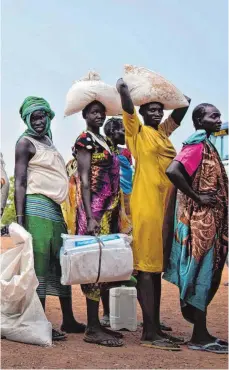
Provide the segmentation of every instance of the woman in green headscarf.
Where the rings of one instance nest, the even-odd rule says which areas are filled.
[[[28,127],[18,140],[16,145],[15,168],[15,202],[17,217],[17,222],[27,230],[33,237],[34,265],[39,284],[37,293],[45,310],[45,303],[46,295],[50,295],[59,296],[61,306],[63,315],[63,322],[60,330],[77,333],[84,332],[85,326],[75,321],[72,310],[71,295],[71,290],[69,286],[62,286],[60,281],[61,273],[59,258],[60,249],[62,245],[61,234],[67,232],[60,205],[66,199],[68,192],[68,178],[66,172],[64,160],[54,146],[52,142],[52,136],[50,127],[51,121],[55,115],[51,109],[47,101],[42,98],[32,97],[27,97],[20,108],[20,116]],[[60,340],[66,338],[64,334],[53,329],[53,340]]]
[[[52,138],[51,130],[50,128],[51,124],[51,120],[54,118],[55,114],[51,109],[49,104],[45,99],[37,97],[29,96],[24,101],[19,111],[21,117],[27,126],[28,127],[26,131],[24,132],[22,136],[26,136],[26,135],[30,134],[35,137],[43,137],[47,135],[51,140]],[[31,115],[36,111],[41,111],[46,114],[46,120],[44,128],[42,132],[37,131],[33,126],[31,123]]]

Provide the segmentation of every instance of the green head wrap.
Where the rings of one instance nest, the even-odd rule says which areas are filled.
[[[49,104],[45,99],[37,97],[29,96],[24,101],[20,108],[19,112],[21,116],[21,117],[27,126],[28,127],[26,131],[21,135],[19,139],[24,136],[28,134],[30,134],[37,137],[43,137],[44,135],[48,135],[50,139],[52,139],[52,135],[50,127],[51,125],[51,120],[54,118],[55,114],[51,109]],[[42,110],[46,112],[48,114],[46,120],[46,126],[44,131],[40,134],[37,133],[32,127],[30,121],[31,116],[33,112],[38,111],[38,110]]]

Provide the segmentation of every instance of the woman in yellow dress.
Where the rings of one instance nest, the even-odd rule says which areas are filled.
[[[174,110],[170,116],[162,123],[163,113],[163,104],[156,102],[151,102],[141,106],[139,112],[143,118],[144,125],[140,122],[131,99],[129,90],[122,78],[117,81],[117,88],[120,94],[123,108],[123,122],[125,127],[126,143],[135,160],[135,174],[130,204],[133,227],[133,243],[134,267],[137,272],[138,286],[138,298],[142,309],[143,319],[143,325],[142,344],[161,349],[176,350],[180,349],[177,344],[179,340],[161,331],[160,322],[161,274],[163,270],[164,260],[163,245],[168,245],[166,236],[170,236],[171,228],[169,223],[173,216],[167,218],[167,209],[172,210],[174,188],[165,173],[167,168],[177,153],[168,137],[180,124],[188,108],[181,108]]]

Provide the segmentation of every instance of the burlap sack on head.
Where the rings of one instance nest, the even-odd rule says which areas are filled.
[[[164,109],[169,110],[188,106],[189,105],[187,100],[184,96],[173,84],[157,73],[149,70],[143,67],[138,67],[130,65],[124,65],[124,75],[123,79],[127,84],[129,88],[130,94],[133,101],[134,105],[139,106],[151,102],[159,102],[164,105]]]
[[[74,82],[72,86],[68,92],[66,97],[65,116],[68,116],[77,113],[81,111],[91,102],[96,100],[102,103],[106,108],[106,114],[109,116],[117,115],[122,112],[121,103],[120,97],[115,87],[109,85],[105,83],[101,80],[99,75],[96,72],[90,71],[87,76],[79,80]]]

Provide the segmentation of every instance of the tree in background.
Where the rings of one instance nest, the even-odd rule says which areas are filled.
[[[12,222],[16,222],[16,214],[14,202],[14,189],[15,191],[14,184],[14,178],[12,175],[9,180],[10,182],[9,196],[8,197],[7,204],[4,211],[3,216],[1,220],[2,225],[7,225],[11,223]]]

